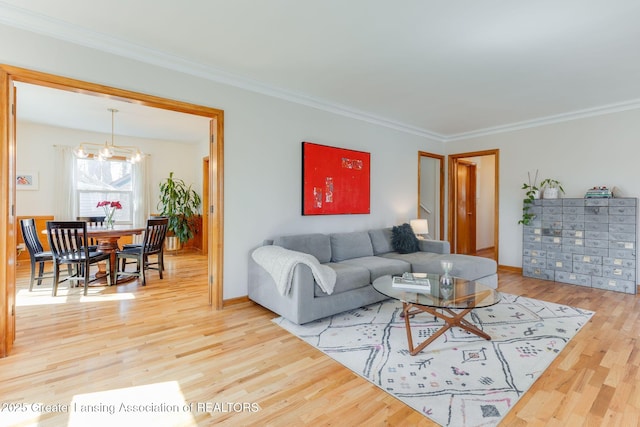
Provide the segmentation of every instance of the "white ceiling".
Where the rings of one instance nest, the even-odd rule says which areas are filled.
[[[54,126],[110,134],[112,130],[112,114],[108,109],[116,109],[113,118],[113,130],[115,135],[124,135],[150,139],[190,143],[206,141],[209,135],[209,118],[186,114],[114,100],[104,96],[96,96],[69,92],[62,90],[17,82],[17,117],[19,121],[39,123]]]
[[[170,0],[112,0],[104,2],[68,0],[0,0],[0,23],[14,26],[249,89],[444,140],[631,108],[640,108],[640,2],[636,0],[438,0],[190,0],[184,3]]]

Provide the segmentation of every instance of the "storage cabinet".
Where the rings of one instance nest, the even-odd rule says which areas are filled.
[[[523,276],[609,290],[632,294],[636,294],[637,198],[585,199],[564,198],[535,200],[528,210],[536,216],[530,224],[523,227]]]

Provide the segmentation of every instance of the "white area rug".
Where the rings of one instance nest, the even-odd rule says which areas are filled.
[[[280,326],[317,348],[382,389],[442,426],[496,426],[500,421],[551,363],[568,342],[595,313],[586,310],[503,293],[501,302],[491,307],[473,310],[466,318],[493,337],[490,342],[456,327],[448,331],[415,356],[409,355],[401,302],[389,300],[300,326],[281,318],[273,320]],[[411,319],[414,344],[421,342],[442,326],[443,322],[427,314],[419,314]]]

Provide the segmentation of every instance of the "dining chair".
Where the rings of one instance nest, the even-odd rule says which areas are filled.
[[[37,279],[37,285],[40,286],[44,278],[53,277],[52,273],[44,273],[45,262],[53,262],[53,256],[51,251],[45,251],[38,237],[38,231],[35,223],[35,219],[30,218],[28,219],[21,219],[20,222],[21,230],[24,242],[30,256],[31,272],[29,291],[33,291],[33,284]],[[38,266],[38,273],[36,276],[36,266]]]
[[[164,272],[164,243],[161,249],[157,255],[159,259],[158,263],[161,267]],[[136,248],[142,246],[142,243],[131,243],[129,244],[124,244],[122,249],[127,249]],[[135,262],[133,261],[127,261],[127,258],[122,258],[121,267],[122,271],[126,270],[126,265]],[[148,219],[157,219],[168,218],[163,216],[154,216]]]
[[[76,218],[76,220],[86,222],[88,227],[100,227],[104,226],[104,223],[106,216],[81,216]],[[95,239],[90,237],[88,241],[89,249],[90,251],[94,252],[98,250],[98,243]]]
[[[52,295],[56,296],[58,285],[60,281],[59,269],[61,265],[67,265],[76,266],[75,273],[64,279],[70,281],[82,281],[84,285],[84,295],[87,295],[88,287],[90,281],[90,266],[101,261],[107,261],[107,271],[110,271],[110,254],[97,251],[90,251],[88,246],[84,245],[87,240],[87,223],[83,221],[47,221],[47,235],[53,257],[54,265],[54,281]],[[113,279],[111,275],[107,273],[107,284],[111,286]]]
[[[164,267],[162,254],[164,242],[167,233],[168,225],[168,218],[163,217],[161,218],[152,218],[147,220],[147,225],[144,233],[143,242],[139,245],[124,246],[122,250],[117,251],[116,256],[117,261],[123,259],[123,265],[119,275],[134,275],[142,278],[142,285],[146,286],[146,270],[152,269],[159,271],[159,278],[163,280],[163,273]],[[135,272],[127,272],[125,259],[136,259],[137,268]],[[149,255],[157,255],[157,260],[154,262],[149,261]]]

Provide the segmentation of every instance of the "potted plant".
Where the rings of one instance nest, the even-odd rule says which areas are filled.
[[[528,212],[534,200],[539,198],[539,189],[536,185],[538,173],[537,169],[533,181],[531,179],[530,173],[528,173],[528,182],[524,183],[521,189],[525,190],[525,198],[523,201],[523,211],[522,218],[518,222],[518,224],[529,225],[534,218],[535,218],[535,214]]]
[[[169,177],[164,181],[160,183],[160,194],[159,201],[157,206],[160,210],[160,216],[166,216],[168,219],[168,226],[167,249],[172,250],[180,249],[182,245],[192,238],[197,231],[197,219],[200,215],[198,210],[201,203],[201,198],[194,190],[181,179],[174,178],[173,172],[170,172]]]
[[[541,182],[541,188],[543,188],[543,198],[548,199],[557,199],[560,192],[564,194],[564,190],[561,185],[560,181],[553,179],[546,179]]]

